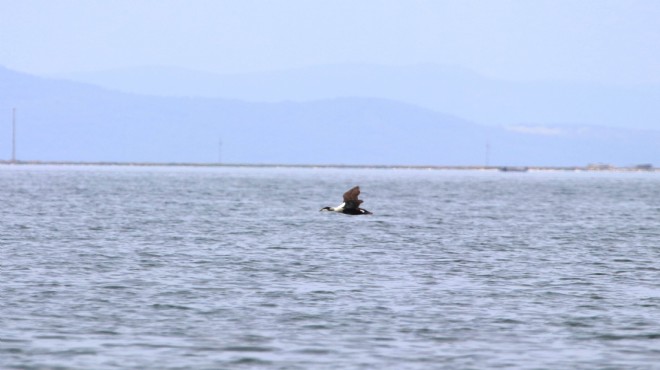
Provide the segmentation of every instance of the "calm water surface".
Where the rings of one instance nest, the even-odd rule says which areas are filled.
[[[0,179],[0,369],[322,369],[349,368],[398,369],[660,369],[660,173],[519,173],[382,170],[1,166]],[[321,207],[338,205],[345,189],[361,184],[364,205],[374,216],[349,216],[318,211]]]

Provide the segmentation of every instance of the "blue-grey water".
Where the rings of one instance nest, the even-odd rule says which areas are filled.
[[[403,170],[1,166],[0,175],[0,369],[485,369],[660,369],[660,173],[517,173]],[[362,186],[363,207],[375,213],[371,216],[352,216],[318,211],[321,207],[339,205],[343,192],[356,184]]]

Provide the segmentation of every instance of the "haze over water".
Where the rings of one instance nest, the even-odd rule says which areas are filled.
[[[656,173],[594,173],[540,172],[518,173],[397,170],[234,168],[1,166],[0,181],[0,368],[41,369],[235,369],[260,367],[278,369],[372,368],[407,369],[451,368],[660,369],[660,176]],[[351,216],[319,212],[320,207],[338,205],[344,190],[360,184],[364,205],[374,216]]]

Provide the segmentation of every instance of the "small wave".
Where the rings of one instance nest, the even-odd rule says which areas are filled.
[[[326,349],[316,348],[304,348],[296,351],[294,351],[301,354],[316,355],[326,355],[331,354],[336,352],[331,350]]]
[[[246,358],[241,358],[233,361],[229,364],[236,365],[248,365],[263,366],[267,366],[272,364],[272,362],[270,361],[265,360],[256,358],[248,357],[244,357]]]
[[[233,352],[272,352],[276,350],[276,349],[271,347],[253,346],[229,346],[227,347],[221,348],[222,351]]]
[[[169,304],[152,304],[151,307],[158,309],[168,309],[187,310],[191,310],[192,308],[185,306]]]
[[[622,340],[645,340],[652,339],[650,340],[660,339],[660,333],[644,333],[640,334],[620,335],[610,334],[601,335],[597,337],[598,339],[615,341]]]

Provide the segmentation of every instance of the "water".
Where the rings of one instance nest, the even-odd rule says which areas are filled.
[[[0,369],[349,369],[353,368],[394,369],[660,369],[660,175],[651,173],[514,173],[396,170],[271,169],[2,166],[0,176]],[[374,216],[349,216],[318,211],[321,207],[339,204],[343,191],[361,184],[364,205]]]

